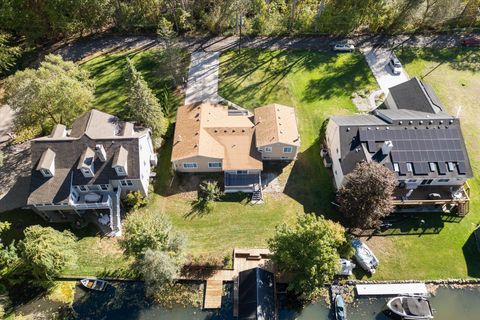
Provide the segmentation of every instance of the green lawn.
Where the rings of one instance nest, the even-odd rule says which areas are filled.
[[[126,69],[126,57],[130,58],[139,72],[143,75],[149,86],[160,100],[162,97],[162,92],[165,87],[171,88],[172,78],[166,75],[169,74],[168,68],[165,64],[165,58],[162,50],[154,49],[149,49],[142,51],[135,51],[121,52],[102,55],[86,61],[82,63],[82,67],[89,71],[91,76],[95,82],[95,107],[100,110],[122,116],[122,113],[125,109],[125,103],[127,96],[127,91],[124,73]],[[186,75],[189,61],[189,55],[187,51],[179,51],[177,58],[179,62],[180,73]],[[176,94],[177,103],[184,97],[180,94]]]
[[[437,220],[440,229],[438,234],[388,237],[382,241],[385,247],[377,251],[382,264],[376,277],[384,279],[399,278],[403,279],[412,278],[420,279],[455,278],[480,277],[480,254],[476,250],[472,231],[480,221],[480,205],[478,197],[480,184],[478,175],[480,167],[480,150],[478,140],[480,136],[480,114],[478,110],[478,101],[480,101],[480,57],[475,49],[458,49],[404,49],[396,52],[410,76],[424,77],[423,80],[432,86],[449,113],[455,115],[461,105],[460,115],[463,134],[465,138],[469,155],[474,171],[475,178],[469,181],[471,188],[471,207],[469,215],[460,221],[454,222],[441,221],[438,217],[429,217],[429,220]]]
[[[350,100],[351,93],[365,88],[370,89],[376,86],[362,56],[349,54],[335,55],[301,51],[295,52],[243,50],[241,54],[230,52],[222,56],[220,95],[240,105],[252,108],[267,103],[276,102],[294,106],[297,111],[302,141],[302,151],[292,173],[286,193],[302,205],[305,212],[323,213],[334,219],[340,219],[329,204],[332,198],[331,177],[323,167],[318,152],[317,139],[323,120],[330,115],[350,114],[356,111]],[[477,177],[471,181],[473,199],[470,214],[463,219],[435,215],[410,217],[400,223],[396,235],[372,237],[368,242],[382,262],[373,279],[427,279],[480,277],[480,255],[475,250],[471,232],[480,219],[478,192],[479,182]],[[476,102],[480,100],[480,77],[477,58],[476,63],[444,63],[426,77],[426,81],[431,84],[447,106],[448,111],[455,114],[457,105],[462,105],[463,128],[473,166],[478,173],[479,157],[478,139],[480,135],[479,122],[479,113],[475,111]],[[408,51],[398,53],[410,75],[423,75],[444,61],[450,61],[458,55],[465,56],[470,52],[462,51],[431,51],[426,52]],[[427,228],[419,230],[418,221],[425,219]]]

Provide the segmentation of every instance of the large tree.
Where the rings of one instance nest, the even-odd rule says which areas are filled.
[[[141,74],[136,69],[131,60],[127,57],[127,66],[126,77],[128,89],[128,98],[127,103],[128,111],[128,115],[130,119],[137,122],[142,125],[151,129],[157,145],[158,146],[161,136],[166,132],[166,127],[164,118],[159,101],[151,90]]]
[[[279,270],[292,276],[289,286],[290,289],[308,299],[312,298],[324,284],[330,282],[333,278],[337,271],[339,266],[340,251],[343,253],[348,246],[344,228],[338,224],[312,214],[299,215],[295,225],[283,224],[277,227],[276,232],[273,238],[269,240],[269,247],[273,254],[273,260],[276,264]]]
[[[174,231],[170,222],[165,215],[161,214],[144,211],[138,211],[133,213],[128,216],[123,225],[124,233],[124,238],[121,243],[127,255],[139,258],[143,256],[147,249],[170,252],[179,256],[183,254],[185,239],[179,234]]]
[[[48,132],[54,125],[59,123],[70,125],[73,120],[92,107],[94,85],[86,71],[81,69],[74,62],[64,61],[59,55],[47,55],[38,69],[28,69],[17,72],[5,80],[5,100],[17,113],[15,120],[16,131],[20,132],[24,130]]]
[[[183,260],[174,254],[159,250],[155,250],[147,249],[142,257],[136,261],[136,268],[144,281],[146,285],[146,293],[150,296],[154,296],[162,290],[166,286],[173,285],[175,277],[177,277],[181,268]]]
[[[0,75],[8,70],[14,65],[16,60],[21,53],[21,50],[19,46],[11,45],[10,41],[11,35],[0,31]]]
[[[384,166],[374,161],[372,162],[360,162],[352,172],[345,176],[345,182],[337,194],[337,201],[340,207],[341,212],[349,219],[353,227],[364,228],[370,228],[378,226],[383,218],[392,212],[394,208],[393,201],[393,193],[397,184],[397,180],[392,172]]]
[[[25,238],[19,242],[19,246],[18,251],[23,263],[37,279],[43,279],[50,280],[59,275],[66,266],[74,262],[76,257],[74,249],[76,240],[74,235],[69,231],[60,232],[50,227],[42,227],[38,225],[27,227],[24,232]]]

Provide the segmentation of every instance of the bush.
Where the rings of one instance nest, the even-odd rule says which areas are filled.
[[[124,200],[124,204],[127,210],[128,211],[132,210],[136,210],[140,208],[145,206],[148,202],[147,198],[142,195],[139,191],[134,191],[136,192],[128,192]]]

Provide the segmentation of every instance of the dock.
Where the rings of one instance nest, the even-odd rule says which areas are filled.
[[[427,286],[423,283],[399,283],[397,284],[357,284],[356,289],[358,296],[373,296],[406,295],[428,295]]]
[[[222,297],[223,293],[223,281],[221,280],[207,280],[206,283],[204,298],[204,309],[219,309],[221,306]]]

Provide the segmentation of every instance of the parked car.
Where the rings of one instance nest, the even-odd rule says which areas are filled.
[[[348,42],[338,42],[333,45],[333,49],[334,51],[345,52],[352,52],[355,50],[355,46],[352,44]]]
[[[471,37],[462,39],[461,44],[464,46],[480,46],[480,37],[478,36],[473,36],[475,37]]]
[[[393,74],[395,75],[399,75],[400,74],[402,70],[402,66],[398,58],[394,56],[393,55],[390,59],[388,64],[391,69]]]

